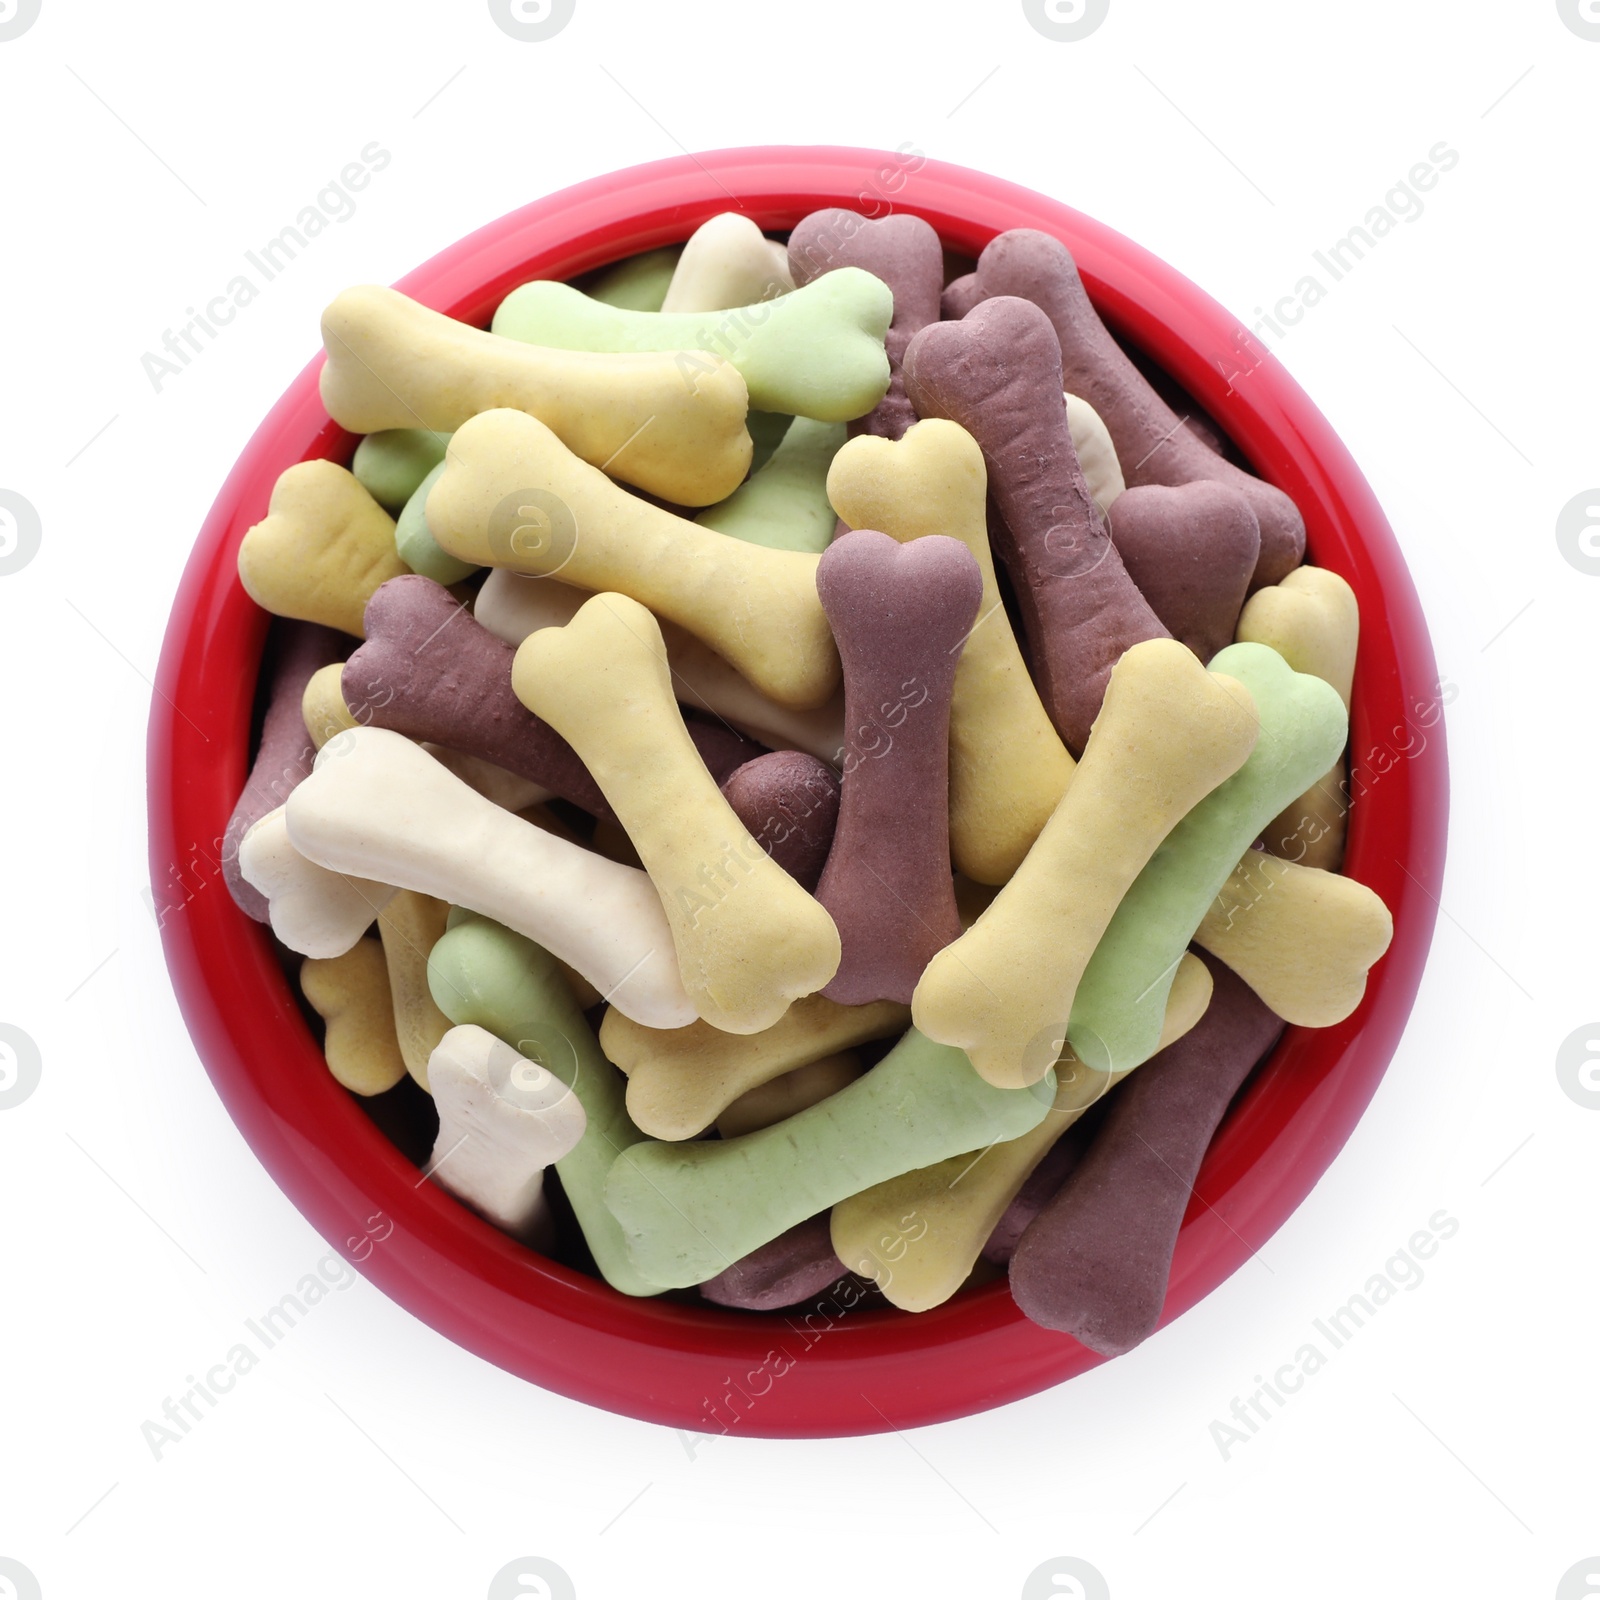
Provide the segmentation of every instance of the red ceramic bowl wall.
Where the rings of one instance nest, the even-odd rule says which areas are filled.
[[[354,441],[328,420],[317,395],[318,358],[274,407],[232,470],[197,541],[174,605],[158,673],[149,737],[150,859],[166,954],[182,1009],[203,1063],[247,1141],[308,1220],[387,1294],[449,1338],[528,1380],[617,1412],[672,1425],[785,1437],[867,1432],[952,1418],[1024,1396],[1082,1372],[1098,1359],[1071,1339],[1039,1329],[1022,1318],[1001,1281],[918,1316],[871,1310],[801,1329],[786,1320],[635,1299],[520,1249],[426,1182],[329,1076],[263,928],[236,910],[215,868],[221,834],[246,774],[253,694],[268,620],[237,582],[235,552],[283,468],[308,457],[347,459]],[[566,278],[631,253],[684,239],[704,218],[736,206],[773,231],[826,204],[924,215],[954,250],[974,256],[997,231],[1020,226],[1051,231],[1071,247],[1093,299],[1113,330],[1159,362],[1221,422],[1257,471],[1293,496],[1307,519],[1310,558],[1346,577],[1359,597],[1363,625],[1352,733],[1355,791],[1346,871],[1378,892],[1395,914],[1395,940],[1352,1018],[1327,1031],[1292,1030],[1234,1108],[1207,1156],[1177,1249],[1165,1317],[1179,1316],[1241,1265],[1300,1203],[1346,1140],[1385,1070],[1411,1008],[1431,934],[1444,857],[1447,779],[1434,661],[1417,598],[1389,526],[1355,464],[1311,402],[1270,356],[1255,357],[1236,320],[1181,276],[1127,240],[1057,202],[988,176],[935,162],[840,148],[767,148],[672,159],[594,180],[525,207],[446,250],[398,286],[430,307],[483,325],[507,291],[531,277]]]

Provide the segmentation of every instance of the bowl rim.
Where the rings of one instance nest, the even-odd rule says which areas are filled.
[[[327,1072],[264,928],[237,910],[221,881],[222,832],[246,775],[255,684],[269,621],[237,581],[236,548],[286,466],[322,456],[347,461],[355,438],[328,419],[317,392],[320,352],[271,409],[229,473],[195,543],[175,599],[156,675],[148,735],[149,853],[153,902],[178,1003],[205,1069],[248,1144],[310,1224],[387,1295],[446,1337],[527,1381],[618,1413],[701,1433],[811,1438],[896,1430],[951,1419],[1024,1398],[1099,1364],[1100,1356],[1023,1318],[1002,1279],[921,1314],[839,1307],[804,1318],[634,1299],[517,1246],[427,1182]],[[1184,1313],[1247,1261],[1303,1201],[1364,1113],[1400,1038],[1416,994],[1438,910],[1447,836],[1448,782],[1442,709],[1454,691],[1441,685],[1415,587],[1375,496],[1330,425],[1271,353],[1223,307],[1148,251],[1062,203],[1002,179],[900,150],[802,146],[729,149],[670,158],[588,180],[516,210],[453,244],[395,285],[424,304],[482,326],[508,290],[534,276],[570,277],[636,252],[680,241],[716,212],[737,208],[774,231],[825,205],[924,216],[953,250],[972,256],[1005,228],[1038,227],[1066,242],[1107,325],[1169,371],[1223,427],[1257,473],[1295,497],[1308,523],[1308,557],[1350,580],[1363,614],[1350,743],[1353,805],[1344,871],[1377,891],[1394,914],[1395,936],[1354,1015],[1329,1030],[1291,1029],[1230,1110],[1203,1162],[1179,1238],[1161,1325]]]

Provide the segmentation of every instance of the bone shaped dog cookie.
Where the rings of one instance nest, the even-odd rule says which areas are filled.
[[[876,1281],[891,1303],[908,1310],[925,1310],[948,1299],[962,1285],[993,1232],[1030,1173],[1063,1136],[1126,1075],[1094,1073],[1063,1047],[1054,1063],[1056,1089],[1048,1114],[1034,1129],[986,1149],[972,1149],[926,1168],[910,1171],[841,1201],[832,1212],[832,1239],[835,1250],[852,1269]],[[1214,988],[1210,974],[1199,958],[1185,953],[1171,987],[1161,1035],[1163,1046],[1181,1037],[1201,1021]],[[907,1231],[898,1225],[904,1217],[916,1216],[918,1227]]]
[[[1057,336],[1068,388],[1093,405],[1108,427],[1129,486],[1152,484],[1175,486],[1204,479],[1220,482],[1246,496],[1259,520],[1261,543],[1254,584],[1275,584],[1301,561],[1305,544],[1304,521],[1288,495],[1228,462],[1193,436],[1118,346],[1090,302],[1070,252],[1056,238],[1036,230],[1016,229],[999,234],[982,252],[976,277],[978,290],[984,298],[1014,296],[1029,300],[1044,311]]]
[[[953,538],[932,534],[903,545],[875,530],[858,530],[834,542],[819,564],[817,587],[844,660],[847,742],[838,821],[817,894],[838,925],[844,956],[824,994],[846,1005],[886,999],[907,1002],[929,958],[961,932],[950,870],[948,753],[951,699],[959,657],[978,611],[984,583],[969,548]]]
[[[363,726],[339,736],[320,752],[315,769],[293,794],[287,814],[291,842],[319,865],[409,888],[479,912],[543,945],[586,977],[619,1008],[651,1027],[683,1026],[697,1015],[680,982],[668,927],[659,898],[645,873],[604,860],[498,808],[397,732]]]
[[[569,1154],[586,1132],[587,1120],[582,1103],[565,1082],[476,1024],[450,1027],[429,1055],[425,1071],[440,1122],[428,1176],[504,1232],[540,1249],[548,1245],[553,1227],[544,1188],[545,1168]]]
[[[606,1200],[622,1227],[633,1263],[644,1276],[666,1287],[688,1286],[711,1278],[777,1235],[865,1187],[982,1143],[1020,1136],[1044,1119],[1056,1084],[1051,1076],[1040,1091],[995,1089],[976,1075],[961,1052],[930,1042],[913,1028],[876,1067],[853,1084],[784,1122],[731,1140],[639,1144],[621,1154],[607,1179]]]
[[[431,1089],[428,1073],[429,1058],[452,1024],[432,1000],[426,970],[431,950],[446,930],[447,906],[441,901],[406,889],[394,893],[377,917],[386,962],[398,1044],[409,1073],[423,1089]]]
[[[1257,517],[1246,498],[1226,485],[1204,480],[1176,487],[1150,485],[1129,489],[1117,499],[1108,517],[1113,543],[1127,570],[1164,626],[1205,663],[1231,642],[1258,561],[1260,535]]]
[[[368,640],[346,663],[340,680],[343,697],[354,721],[463,750],[518,775],[596,815],[610,814],[601,792],[575,752],[554,729],[527,711],[513,692],[510,674],[515,651],[483,629],[447,590],[418,574],[389,581],[373,597],[367,609]]]
[[[342,292],[324,313],[322,327],[327,360],[319,382],[328,415],[355,433],[414,426],[450,433],[480,411],[511,406],[540,418],[581,458],[678,505],[710,505],[730,495],[749,469],[751,444],[743,423],[749,400],[743,378],[732,366],[707,351],[626,355],[537,348],[456,322],[390,289],[367,285]]]
[[[401,427],[367,434],[358,443],[351,462],[352,474],[390,514],[398,514],[433,469],[444,461],[449,434],[423,429]]]
[[[696,229],[682,248],[661,303],[655,307],[637,307],[671,313],[698,313],[724,310],[765,301],[794,288],[786,247],[764,236],[755,221],[738,212],[725,212],[710,218]],[[590,289],[591,298],[600,298]]]
[[[1001,1087],[1034,1083],[1057,1059],[1079,981],[1119,903],[1164,838],[1195,805],[1246,762],[1260,731],[1249,694],[1239,683],[1206,671],[1189,651],[1175,640],[1152,640],[1133,647],[1113,669],[1101,711],[1071,785],[1020,867],[973,926],[928,963],[912,1000],[914,1022],[929,1037],[966,1050],[979,1074]]]
[[[824,704],[839,682],[839,660],[815,587],[817,556],[768,549],[715,533],[630,495],[572,454],[548,428],[523,412],[496,409],[475,417],[453,436],[445,473],[428,497],[428,523],[440,545],[461,559],[563,580],[593,590],[622,592],[687,630],[724,657],[769,698],[804,710]]]
[[[1010,1260],[1012,1295],[1031,1321],[1071,1334],[1090,1349],[1109,1357],[1131,1348],[1152,1333],[1160,1317],[1178,1233],[1203,1156],[1227,1107],[1253,1066],[1275,1045],[1283,1024],[1222,964],[1210,961],[1215,986],[1210,1005],[1194,1029],[1159,1051],[1118,1094],[1090,1146],[1061,1188],[1023,1233]]]
[[[359,938],[348,950],[336,957],[307,959],[300,970],[301,991],[325,1023],[324,1054],[331,1074],[345,1088],[361,1096],[383,1094],[407,1075],[396,1039],[384,960],[378,941]]]
[[[657,1291],[631,1267],[618,1224],[603,1201],[604,1179],[620,1151],[643,1137],[626,1114],[621,1074],[605,1059],[556,959],[540,946],[489,920],[472,918],[452,927],[433,949],[428,965],[433,997],[455,1024],[477,1024],[570,1086],[584,1108],[585,1126],[581,1140],[556,1162],[557,1173],[597,1267],[610,1285],[626,1295],[648,1295]]]
[[[1307,1027],[1328,1027],[1349,1017],[1363,998],[1369,969],[1386,952],[1394,931],[1390,911],[1372,890],[1354,879],[1282,860],[1252,849],[1234,870],[1195,934],[1195,942],[1229,966],[1284,1022]]]
[[[1359,608],[1351,586],[1334,572],[1318,567],[1299,567],[1274,586],[1261,589],[1249,599],[1238,621],[1238,640],[1264,644],[1277,650],[1296,671],[1311,673],[1329,683],[1350,707],[1359,635]],[[1309,867],[1337,870],[1343,858],[1348,806],[1345,764],[1342,756],[1323,777],[1268,824],[1263,836],[1268,850]]]
[[[834,535],[834,517],[825,488],[829,465],[847,437],[843,425],[795,417],[771,457],[725,501],[696,515],[697,525],[768,547],[821,554]]]
[[[775,1124],[819,1102],[855,1081],[865,1069],[854,1051],[842,1051],[798,1067],[743,1094],[725,1108],[716,1119],[717,1132],[725,1139]]]
[[[661,625],[676,695],[681,702],[733,726],[773,750],[801,750],[835,766],[843,759],[843,684],[822,706],[802,712],[780,705],[765,696],[722,657],[685,630],[669,622]],[[499,638],[515,647],[539,628],[566,625],[593,592],[555,579],[531,577],[501,568],[489,573],[474,604],[474,617]]]
[[[512,292],[497,310],[492,324],[495,335],[551,349],[596,352],[713,352],[744,376],[751,408],[842,423],[874,408],[889,385],[889,367],[883,344],[894,306],[889,288],[868,273],[847,267],[801,289],[757,304],[708,313],[631,312],[601,304],[568,285],[551,281],[533,281]],[[686,356],[678,362],[686,386],[699,381],[698,356]]]
[[[719,784],[723,796],[748,832],[776,863],[809,892],[816,889],[830,849],[837,822],[841,783],[831,767],[814,757],[797,751],[774,751],[744,763]]]
[[[237,906],[256,921],[268,921],[267,903],[245,878],[238,862],[239,845],[252,826],[271,810],[281,807],[290,792],[310,771],[315,749],[299,710],[310,684],[331,664],[341,660],[348,642],[334,630],[303,623],[285,623],[273,666],[268,701],[254,761],[224,833],[222,853],[223,877]]]
[[[841,268],[860,268],[880,279],[892,292],[893,315],[884,340],[890,371],[889,389],[870,413],[857,421],[852,430],[898,440],[917,418],[906,395],[900,369],[905,347],[920,328],[939,319],[944,254],[936,230],[924,219],[904,212],[874,220],[844,209],[828,208],[811,213],[794,227],[789,240],[788,259],[795,283],[802,287]]]
[[[815,994],[795,1002],[772,1027],[756,1035],[731,1035],[700,1022],[668,1031],[640,1025],[614,1007],[602,1019],[599,1038],[608,1058],[628,1076],[627,1105],[636,1124],[653,1137],[670,1141],[695,1137],[744,1094],[828,1055],[903,1032],[911,1020],[906,1007],[888,1002],[848,1008]]]
[[[397,892],[386,884],[329,870],[306,858],[293,844],[288,834],[285,808],[281,806],[257,821],[239,842],[238,861],[242,875],[264,901],[274,933],[287,948],[313,959],[332,959],[352,948]]]
[[[982,454],[972,436],[953,422],[933,419],[916,423],[898,440],[864,438],[851,441],[836,458],[828,477],[829,496],[848,527],[877,529],[902,543],[938,532],[961,540],[978,562],[983,587],[978,616],[957,663],[950,719],[949,843],[958,870],[985,884],[1002,884],[1014,872],[1072,779],[1073,763],[1034,689],[1001,600],[990,550],[985,513],[986,477]]]
[[[1348,718],[1336,693],[1320,679],[1293,672],[1272,649],[1254,644],[1233,644],[1213,658],[1209,671],[1236,679],[1246,687],[1259,715],[1261,734],[1244,765],[1207,795],[1172,829],[1122,898],[1079,983],[1067,1034],[1076,1052],[1084,1062],[1100,1071],[1126,1069],[1148,1058],[1156,1046],[1167,987],[1183,951],[1246,850],[1269,819],[1331,761],[1344,742]]]
[[[755,1033],[776,1022],[793,1000],[821,989],[839,967],[839,935],[828,912],[765,854],[722,796],[690,740],[673,694],[660,630],[648,609],[624,595],[596,594],[565,628],[535,632],[517,651],[512,681],[519,698],[573,742],[631,839],[662,899],[686,990],[702,1018],[731,1033]]]
[[[1073,751],[1082,750],[1113,665],[1132,645],[1167,633],[1124,569],[1078,466],[1067,422],[1059,352],[1049,321],[1037,307],[1018,299],[986,300],[961,322],[932,324],[913,338],[905,359],[907,390],[921,416],[945,417],[966,427],[982,449],[1006,542],[999,550],[1017,592],[1041,696],[1062,738]]]
[[[715,1304],[753,1311],[774,1311],[809,1300],[845,1275],[845,1269],[835,1254],[830,1241],[828,1215],[823,1212],[785,1231],[734,1263],[723,1272],[698,1286],[701,1297]]]
[[[1090,494],[1103,514],[1125,490],[1126,485],[1112,440],[1104,422],[1089,403],[1070,393],[1064,395],[1070,436]]]
[[[345,468],[324,459],[297,463],[279,477],[272,493],[267,517],[247,531],[237,555],[241,582],[254,601],[275,614],[324,624],[360,638],[365,603],[381,584],[408,571],[395,550],[393,520]]]

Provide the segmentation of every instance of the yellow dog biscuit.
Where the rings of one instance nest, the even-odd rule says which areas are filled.
[[[513,662],[512,683],[519,700],[571,742],[627,831],[661,898],[672,933],[683,983],[701,1018],[730,1033],[750,1034],[773,1025],[794,1000],[823,988],[840,964],[840,937],[829,913],[764,851],[722,796],[689,736],[675,699],[660,628],[647,608],[622,594],[596,594],[565,627],[541,630],[522,643]]]
[[[950,834],[953,859],[962,873],[984,884],[1002,884],[1013,874],[1071,782],[1074,766],[1034,688],[999,595],[985,520],[986,473],[982,453],[970,434],[954,422],[932,419],[915,423],[899,441],[864,434],[850,441],[836,454],[826,481],[831,504],[852,529],[873,528],[903,542],[931,534],[950,535],[965,544],[977,559],[984,584],[979,612],[958,663],[950,719]]]
[[[815,994],[795,1002],[774,1026],[757,1035],[730,1035],[701,1022],[670,1030],[641,1026],[613,1007],[607,1011],[598,1033],[604,1054],[628,1076],[627,1109],[638,1128],[658,1139],[681,1140],[697,1136],[746,1092],[830,1054],[903,1032],[910,1023],[908,1008],[888,1001],[849,1008]]]
[[[1025,861],[975,925],[930,961],[912,997],[913,1021],[928,1037],[965,1050],[981,1075],[1000,1088],[1038,1082],[1056,1058],[1052,1041],[1064,1036],[1079,980],[1122,897],[1173,826],[1203,798],[1244,764],[1260,732],[1254,704],[1242,683],[1207,671],[1187,647],[1164,638],[1142,642],[1127,650],[1111,673],[1104,701],[1071,785]]]
[[[444,935],[449,907],[442,901],[407,889],[395,893],[377,919],[386,962],[397,1041],[408,1070],[421,1087],[429,1089],[428,1058],[453,1025],[433,1001],[428,981],[427,962],[434,944]]]
[[[248,530],[238,552],[238,573],[245,589],[258,604],[277,615],[324,624],[363,638],[365,603],[382,583],[409,570],[396,554],[393,520],[348,470],[325,459],[298,463],[279,476],[270,499],[268,517]]]
[[[721,1137],[728,1139],[780,1122],[837,1092],[861,1076],[864,1069],[854,1051],[845,1051],[830,1055],[786,1073],[741,1095],[717,1117],[716,1126]]]
[[[391,289],[365,285],[342,292],[324,313],[322,328],[328,358],[319,383],[328,414],[351,431],[365,433],[396,427],[452,432],[477,413],[508,405],[541,418],[584,460],[675,504],[701,506],[720,502],[744,479],[753,450],[744,423],[749,396],[741,373],[719,357],[703,351],[642,354],[606,354],[546,349],[473,328],[422,306]]]
[[[1253,849],[1233,872],[1196,933],[1195,941],[1235,972],[1277,1016],[1294,1025],[1328,1027],[1350,1016],[1362,999],[1369,969],[1387,950],[1393,931],[1392,914],[1368,886],[1337,874],[1285,861]]]
[[[347,952],[329,959],[308,959],[301,967],[300,981],[305,998],[325,1021],[324,1053],[331,1073],[344,1088],[364,1096],[379,1095],[401,1081],[407,1070],[396,1036],[387,972],[382,947],[376,940],[360,939]]]
[[[805,710],[825,703],[841,680],[841,663],[816,591],[817,556],[767,548],[710,531],[626,492],[572,453],[548,427],[520,411],[492,410],[472,419],[453,435],[444,472],[427,498],[427,522],[441,546],[460,559],[563,580],[590,590],[626,593],[711,646],[768,696],[782,704]]]

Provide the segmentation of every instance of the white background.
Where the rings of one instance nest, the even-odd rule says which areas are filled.
[[[1091,1561],[1113,1596],[1555,1595],[1569,1567],[1600,1552],[1593,1453],[1600,1403],[1594,1372],[1597,1111],[1562,1092],[1554,1066],[1560,1041],[1595,1017],[1596,577],[1563,560],[1553,531],[1560,508],[1596,481],[1595,185],[1600,48],[1564,25],[1554,0],[1286,6],[1273,0],[1112,0],[1110,20],[1079,44],[1044,39],[1016,5],[587,1],[553,41],[514,43],[479,0],[455,4],[112,5],[46,0],[37,24],[0,48],[0,138],[4,168],[0,482],[38,507],[41,553],[0,583],[7,861],[0,1019],[32,1035],[44,1062],[39,1090],[0,1120],[0,1554],[27,1565],[45,1596],[484,1596],[499,1568],[530,1553],[560,1563],[580,1596],[1015,1595],[1048,1557]],[[903,1436],[799,1444],[728,1438],[701,1445],[543,1393],[465,1354],[359,1282],[322,1305],[183,1441],[154,1461],[139,1429],[326,1252],[248,1151],[209,1086],[177,1013],[144,899],[143,726],[169,599],[204,512],[258,419],[316,348],[318,311],[346,283],[392,280],[479,224],[584,177],[682,151],[764,142],[915,146],[1063,198],[1158,252],[1249,321],[1443,139],[1462,159],[1406,222],[1274,348],[1347,440],[1397,527],[1457,698],[1447,713],[1455,793],[1444,914],[1412,1024],[1365,1121],[1299,1213],[1231,1283],[1126,1359],[1003,1411]],[[330,228],[159,395],[139,362],[372,139],[394,154],[348,221]],[[1401,1294],[1227,1462],[1208,1429],[1441,1207],[1460,1222],[1418,1287]]]

